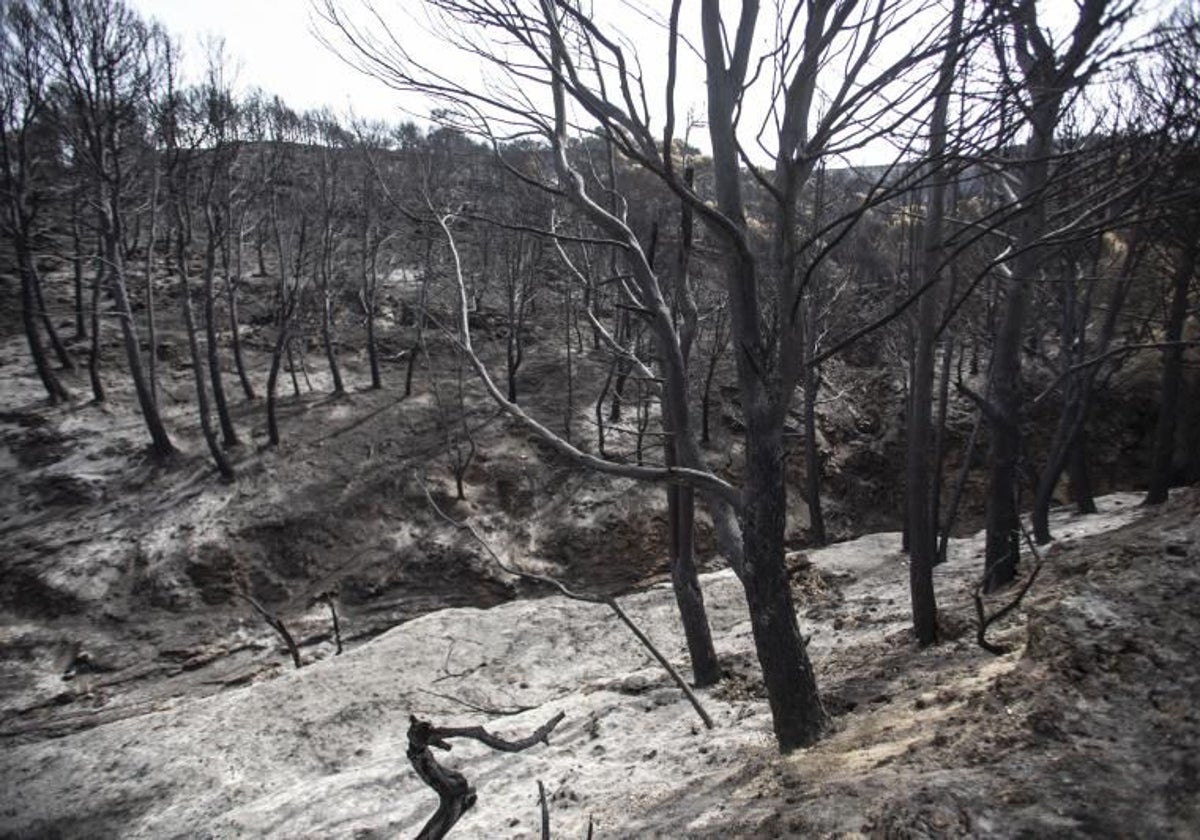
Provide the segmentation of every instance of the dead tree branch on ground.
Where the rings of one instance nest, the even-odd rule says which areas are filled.
[[[439,727],[410,715],[407,756],[419,777],[438,794],[440,802],[437,811],[426,823],[418,835],[418,840],[436,840],[445,836],[463,815],[477,800],[476,792],[463,775],[439,765],[429,747],[448,751],[452,748],[446,739],[456,737],[476,740],[497,751],[513,753],[523,751],[539,743],[548,743],[548,735],[566,715],[560,712],[528,737],[514,741],[508,741],[491,734],[482,727]]]

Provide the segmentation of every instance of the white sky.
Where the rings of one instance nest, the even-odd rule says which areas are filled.
[[[235,86],[242,90],[258,86],[269,94],[278,94],[292,109],[303,110],[327,106],[342,116],[352,111],[356,116],[398,122],[427,114],[432,104],[405,97],[346,65],[313,35],[314,21],[309,0],[126,0],[148,18],[158,19],[183,47],[185,82],[199,82],[204,71],[204,39],[214,35],[225,38],[226,51],[233,64]],[[639,54],[649,80],[665,75],[665,51],[661,49],[663,31],[631,10],[636,8],[655,9],[660,18],[670,5],[664,0],[593,0],[596,10],[614,16],[622,31],[649,44]],[[453,51],[436,42],[408,17],[422,18],[420,0],[378,0],[378,5],[399,37],[423,60],[435,65],[442,56],[453,56]],[[685,120],[689,105],[703,105],[703,68],[683,66],[693,58],[681,49],[681,71],[677,101],[679,120]],[[1074,4],[1069,0],[1042,0],[1042,21],[1052,26],[1073,18]],[[1159,13],[1171,0],[1143,0],[1146,6]],[[770,20],[763,20],[758,33],[764,40],[771,35]],[[469,78],[480,70],[458,66]],[[1146,14],[1137,29],[1143,29],[1153,14]],[[692,140],[704,146],[703,138],[694,134]]]
[[[357,115],[399,122],[404,116],[397,113],[397,96],[379,83],[347,67],[314,37],[311,31],[309,0],[126,0],[146,17],[158,20],[183,47],[185,82],[199,82],[204,69],[205,39],[210,36],[223,37],[235,72],[235,84],[242,89],[258,86],[269,94],[277,94],[296,111],[326,106],[342,114],[352,107]]]

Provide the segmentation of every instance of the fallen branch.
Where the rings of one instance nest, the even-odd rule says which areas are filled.
[[[255,599],[245,592],[239,589],[236,594],[250,605],[281,637],[289,650],[294,664],[297,669],[302,667],[299,651],[294,639],[281,619],[270,612]]]
[[[422,693],[461,705],[474,711],[494,716],[510,716],[520,714],[538,708],[535,706],[519,705],[505,708],[480,705],[455,696],[420,688],[417,689]]]
[[[514,753],[522,751],[540,743],[548,743],[548,735],[565,716],[560,712],[529,736],[515,741],[508,741],[491,734],[482,727],[439,727],[410,715],[407,756],[419,777],[439,795],[439,805],[437,811],[426,823],[418,835],[418,840],[438,840],[446,835],[468,809],[474,806],[477,800],[476,792],[463,775],[439,765],[429,747],[448,751],[452,748],[446,739],[458,737],[476,740],[497,751]]]
[[[417,476],[417,481],[434,511],[446,522],[457,528],[468,532],[502,570],[512,575],[552,586],[569,599],[608,606],[667,672],[682,691],[708,729],[713,729],[715,724],[685,680],[621,607],[613,597],[592,595],[573,591],[556,579],[549,576],[525,571],[507,565],[469,522],[455,520],[447,514],[436,504],[424,482]]]

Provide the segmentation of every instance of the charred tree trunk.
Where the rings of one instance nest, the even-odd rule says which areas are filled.
[[[800,634],[784,560],[785,550],[786,485],[784,479],[781,440],[776,430],[748,428],[746,461],[747,475],[746,498],[752,500],[746,507],[743,524],[743,544],[745,568],[743,583],[749,609],[756,651],[761,666],[780,750],[785,752],[814,743],[828,726],[828,718],[818,693],[815,676],[806,648],[808,643]],[[756,426],[763,421],[750,415],[750,422]]]
[[[48,339],[61,368],[68,371],[75,371],[74,361],[59,336],[57,330],[49,313],[45,298],[40,272],[36,271],[36,265],[30,260],[34,268],[32,274],[33,288],[37,311]]]
[[[671,484],[667,486],[668,520],[672,586],[683,626],[693,673],[693,682],[696,687],[704,687],[720,682],[722,672],[715,650],[707,617],[703,594],[695,563],[695,492],[692,487],[680,484]],[[664,446],[667,466],[678,466],[679,462],[673,437],[667,428],[667,440]],[[665,405],[663,409],[664,419],[670,415]]]
[[[1015,579],[1020,552],[1020,527],[1017,500],[1018,464],[1021,452],[1020,425],[1022,410],[1021,377],[1021,346],[1026,311],[1035,278],[1040,271],[1041,255],[1036,245],[1043,234],[1045,211],[1043,193],[1049,180],[1050,156],[1053,151],[1053,135],[1058,113],[1057,99],[1042,104],[1031,116],[1033,136],[1028,145],[1028,160],[1022,173],[1021,192],[1025,212],[1018,222],[1015,245],[1018,255],[1014,261],[996,334],[992,365],[992,406],[987,415],[991,432],[987,499],[984,592],[993,592]]]
[[[84,282],[84,268],[85,258],[83,248],[83,241],[80,220],[81,209],[77,199],[73,194],[71,206],[72,264],[74,299],[75,339],[80,340],[88,337]]]
[[[91,285],[91,299],[90,303],[91,321],[91,338],[88,367],[94,402],[99,403],[105,402],[106,396],[100,373],[101,350],[100,341],[100,315],[101,295],[104,273],[103,261],[97,253],[96,258],[96,272]]]
[[[142,365],[142,357],[126,286],[122,265],[120,224],[115,199],[111,205],[104,206],[101,212],[101,227],[105,250],[105,271],[108,287],[115,300],[121,325],[126,354],[140,409],[151,439],[154,454],[161,458],[169,457],[175,450],[151,395]]]
[[[322,318],[321,325],[322,343],[334,385],[333,396],[341,396],[346,393],[332,337],[332,303],[331,292],[327,280],[322,281]]]
[[[158,350],[154,287],[154,252],[156,236],[158,194],[160,183],[160,172],[157,164],[153,164],[154,168],[150,205],[150,214],[148,238],[145,259],[145,302],[147,325],[148,354],[147,358],[148,376],[151,398],[157,405],[157,360]]]
[[[228,313],[230,323],[231,343],[236,369],[241,387],[247,400],[254,400],[256,396],[248,375],[244,361],[240,336],[240,323],[237,292],[242,277],[243,263],[243,230],[244,220],[240,220],[238,228],[239,232],[237,238],[236,265],[232,273],[226,259],[226,286]]]
[[[198,408],[202,432],[214,461],[223,480],[232,481],[235,477],[234,470],[217,440],[216,433],[212,426],[205,384],[204,365],[191,304],[189,283],[185,271],[180,274],[179,283],[184,321],[187,331],[198,404]],[[186,258],[182,251],[182,244],[178,250],[180,266],[186,266]]]
[[[950,36],[940,69],[930,130],[930,168],[934,179],[928,189],[928,205],[920,252],[920,277],[931,284],[919,300],[915,335],[909,415],[906,473],[910,592],[914,635],[919,645],[926,646],[937,642],[938,632],[936,596],[933,580],[933,568],[938,558],[936,498],[941,476],[931,468],[930,458],[933,441],[933,387],[938,320],[941,290],[938,284],[942,270],[943,234],[947,188],[944,172],[948,109],[960,40],[965,0],[956,0],[953,8]]]
[[[32,255],[24,242],[16,241],[15,246],[21,283],[22,307],[22,322],[35,368],[52,405],[69,399],[69,393],[51,367],[40,339],[35,312],[37,307],[35,289],[37,281],[36,270]]]
[[[240,443],[230,415],[223,384],[216,325],[214,278],[220,223],[212,218],[211,209],[206,213],[208,234],[205,250],[204,279],[203,293],[208,366],[211,378],[214,398],[222,434],[222,445],[228,448],[236,446]]]
[[[375,309],[373,301],[366,315],[366,335],[371,381],[370,389],[375,390],[382,390],[382,378],[375,329]]]
[[[266,388],[266,408],[268,428],[268,438],[271,446],[277,446],[280,441],[276,407],[277,401],[276,396],[277,384],[285,346],[289,340],[287,324],[282,322],[279,327],[272,353]]]
[[[1067,467],[1070,489],[1077,513],[1085,515],[1098,513],[1094,497],[1087,457],[1087,429],[1086,421],[1081,423],[1073,442]]]
[[[1165,340],[1169,345],[1163,351],[1164,366],[1162,379],[1159,415],[1155,432],[1151,474],[1145,504],[1156,505],[1167,501],[1169,488],[1172,484],[1177,421],[1180,413],[1180,397],[1183,375],[1184,347],[1180,345],[1187,316],[1189,289],[1196,270],[1200,240],[1193,238],[1186,247],[1172,279],[1172,296],[1166,328]]]

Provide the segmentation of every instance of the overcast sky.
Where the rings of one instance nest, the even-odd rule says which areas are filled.
[[[432,104],[413,98],[405,99],[379,82],[347,66],[316,38],[310,0],[126,0],[147,17],[159,20],[183,47],[185,81],[198,82],[204,73],[204,39],[213,36],[223,37],[235,72],[235,86],[243,91],[254,86],[281,97],[295,110],[328,107],[343,116],[351,111],[357,116],[394,122],[427,115]],[[666,75],[661,29],[641,17],[643,9],[663,9],[652,13],[660,17],[668,6],[665,0],[595,0],[597,11],[613,17],[621,31],[650,45],[638,51],[652,89],[658,91],[657,77]],[[423,60],[435,65],[442,57],[455,54],[408,19],[408,15],[419,15],[420,0],[380,0],[378,4],[399,38]],[[682,63],[694,58],[681,50],[681,69],[677,102],[681,120],[690,106],[704,104],[704,70],[697,65],[689,69]],[[1042,20],[1064,37],[1075,12],[1072,0],[1042,0]],[[1134,29],[1142,29],[1172,0],[1142,0],[1148,12]],[[770,21],[764,21],[760,34],[764,41],[770,37]],[[479,70],[467,69],[468,79]],[[456,70],[463,71],[461,56]],[[694,135],[693,142],[704,140]]]
[[[260,87],[269,94],[278,94],[292,109],[303,110],[327,106],[342,114],[352,107],[359,116],[398,121],[397,96],[379,83],[347,67],[312,35],[308,0],[127,0],[146,17],[157,19],[180,43],[184,52],[184,70],[190,81],[198,81],[204,69],[204,40],[211,36],[223,37],[235,70],[238,88]]]

